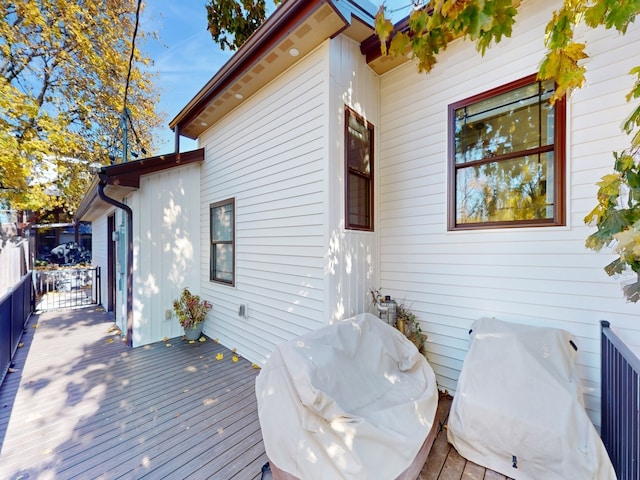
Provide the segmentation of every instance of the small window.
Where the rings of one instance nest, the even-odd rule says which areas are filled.
[[[234,232],[235,203],[234,198],[220,202],[214,203],[210,205],[210,224],[211,242],[210,265],[210,280],[227,284],[234,285],[235,281],[234,268],[235,241]]]
[[[533,75],[491,91],[462,101],[449,106],[449,229],[540,226],[564,225],[565,115],[565,99],[558,100],[553,106],[549,101],[555,90],[553,81],[537,81]]]
[[[345,153],[346,177],[345,208],[345,224],[347,229],[351,229],[373,231],[373,141],[374,131],[372,125],[350,109],[346,107]]]

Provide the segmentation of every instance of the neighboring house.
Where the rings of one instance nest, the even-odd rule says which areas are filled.
[[[262,363],[278,342],[370,308],[368,290],[377,288],[412,307],[428,336],[427,355],[436,372],[440,388],[453,393],[468,345],[468,330],[473,321],[486,315],[513,322],[565,328],[577,337],[579,369],[586,395],[586,406],[595,424],[599,424],[599,319],[607,319],[629,341],[640,344],[637,305],[626,303],[619,285],[602,271],[613,256],[586,250],[583,241],[592,230],[582,219],[596,205],[596,182],[613,167],[612,151],[629,143],[621,131],[621,121],[631,109],[624,97],[634,84],[628,70],[640,63],[640,28],[632,24],[625,36],[601,29],[580,34],[589,51],[587,86],[550,110],[545,99],[554,86],[534,81],[543,54],[545,25],[561,1],[523,1],[512,35],[480,56],[472,43],[458,39],[442,52],[432,73],[420,74],[412,60],[382,58],[372,28],[376,6],[360,0],[291,0],[284,3],[170,123],[176,134],[198,139],[203,161],[140,176],[138,188],[111,192],[132,207],[134,230],[134,346],[179,334],[176,321],[165,321],[165,313],[182,286],[188,286],[214,304],[203,331],[252,361]],[[105,265],[109,234],[107,208],[80,217],[93,222],[94,262]],[[135,169],[134,163],[106,168]]]

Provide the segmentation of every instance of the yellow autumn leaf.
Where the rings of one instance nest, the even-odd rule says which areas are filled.
[[[36,324],[32,325],[32,329],[33,327],[35,329],[39,327],[37,326],[39,325]]]
[[[222,360],[224,357],[223,353],[218,353],[215,358],[218,360]]]
[[[106,341],[106,343],[112,343],[114,342],[113,338],[107,338]]]
[[[199,338],[199,342],[206,342],[207,340],[208,339],[204,336],[202,336]]]
[[[232,361],[235,363],[237,363],[239,359],[238,356],[234,355],[232,358]]]
[[[194,340],[189,340],[188,342],[189,344],[193,344],[197,342]]]
[[[166,347],[170,347],[173,345],[170,343],[165,343]]]
[[[253,365],[252,363],[252,367],[255,369],[260,369],[260,366],[259,365],[254,363]]]
[[[0,24],[0,57],[2,61],[0,88],[0,109],[3,127],[0,132],[0,170],[4,189],[3,200],[17,210],[48,211],[56,209],[67,212],[75,211],[93,176],[88,173],[87,164],[108,164],[109,158],[104,152],[105,138],[112,138],[121,118],[113,113],[124,109],[122,81],[114,81],[114,76],[120,79],[129,67],[127,106],[138,146],[149,149],[154,139],[153,132],[162,123],[155,111],[157,91],[153,84],[154,68],[148,67],[150,59],[143,48],[130,49],[134,29],[142,43],[154,33],[133,23],[136,3],[130,0],[111,0],[107,2],[62,2],[57,0],[17,1],[1,1],[3,20]],[[47,195],[45,187],[54,180],[61,194]],[[46,158],[55,158],[55,170],[49,170],[42,161]],[[35,172],[41,177],[32,181]],[[134,53],[136,62],[129,62]],[[81,154],[83,161],[76,161]]]
[[[165,336],[163,339],[163,342],[166,342],[164,343],[168,342],[169,338]]]
[[[219,343],[219,339],[217,338],[215,338],[214,341],[217,345]]]
[[[236,348],[235,347],[231,349],[232,354],[233,353],[236,353]]]

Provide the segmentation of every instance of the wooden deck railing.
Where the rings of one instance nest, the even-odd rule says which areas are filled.
[[[601,436],[612,462],[619,480],[637,480],[640,476],[640,379],[640,359],[610,328],[610,323],[602,320],[601,325],[601,381]]]
[[[0,385],[7,373],[23,332],[26,323],[32,310],[32,272],[27,272],[16,285],[0,298]]]

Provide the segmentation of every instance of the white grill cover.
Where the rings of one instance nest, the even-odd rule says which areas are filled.
[[[363,314],[309,333],[277,346],[256,379],[258,411],[267,457],[280,469],[303,480],[350,479],[394,479],[409,466],[421,447],[434,421],[438,398],[434,372],[422,354],[399,332],[371,314]]]
[[[572,338],[568,332],[561,330],[512,324],[493,319],[480,319],[473,324],[471,346],[465,359],[450,413],[448,427],[448,438],[462,456],[476,463],[516,479],[603,480],[616,478],[606,451],[583,406],[583,400],[575,363],[575,350],[571,345]]]

